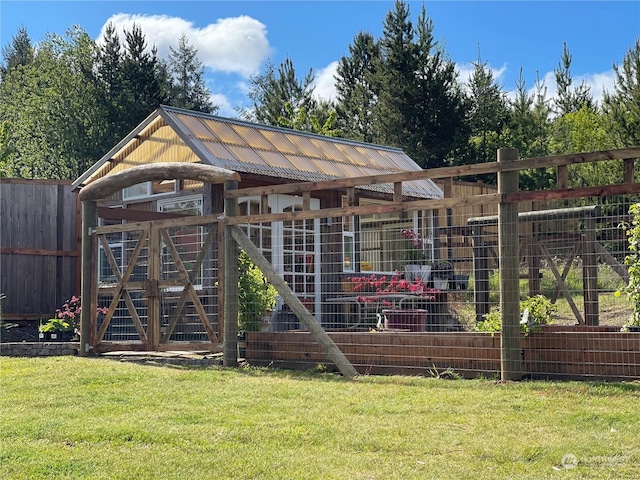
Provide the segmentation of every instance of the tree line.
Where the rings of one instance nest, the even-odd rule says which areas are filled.
[[[290,57],[277,66],[269,61],[263,73],[252,76],[249,91],[250,107],[236,110],[241,119],[326,135],[401,148],[423,168],[494,161],[497,148],[516,147],[524,158],[617,148],[640,145],[640,38],[626,53],[621,65],[614,64],[615,86],[599,103],[594,101],[589,85],[575,83],[571,75],[572,55],[566,43],[554,73],[558,92],[550,99],[543,81],[538,79],[532,89],[526,85],[522,70],[516,83],[516,95],[511,99],[479,53],[470,80],[464,85],[445,49],[434,37],[434,25],[423,6],[414,23],[408,4],[398,0],[385,17],[380,39],[362,31],[353,38],[348,54],[340,59],[335,80],[337,96],[333,102],[315,97],[313,69],[300,78]],[[74,27],[63,37],[51,33],[35,48],[23,28],[3,50],[0,71],[0,175],[33,178],[76,178],[128,133],[161,103],[209,113],[218,111],[203,80],[204,69],[188,39],[183,34],[166,62],[158,58],[155,48],[148,49],[142,29],[134,25],[121,39],[110,24],[97,44],[79,27]],[[570,185],[576,186],[593,180],[614,182],[621,174],[621,165],[611,162],[571,169]],[[522,189],[544,188],[554,182],[554,171],[541,169],[521,174]]]

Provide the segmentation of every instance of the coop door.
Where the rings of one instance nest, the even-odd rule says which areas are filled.
[[[273,264],[275,268],[282,276],[292,290],[312,313],[320,311],[320,256],[319,219],[309,219],[307,220],[286,220],[282,222],[275,222],[273,228]],[[282,213],[288,213],[303,210],[302,198],[284,195],[274,195],[269,197],[269,203],[273,212]],[[319,199],[311,199],[310,208],[315,210],[319,209]]]

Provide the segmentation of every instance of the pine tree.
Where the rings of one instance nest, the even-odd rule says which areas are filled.
[[[122,112],[123,122],[130,130],[143,120],[162,104],[168,103],[170,84],[166,66],[157,56],[157,50],[155,46],[148,50],[146,39],[139,25],[133,24],[131,31],[125,31],[125,53],[122,65],[123,97],[125,108]]]
[[[0,80],[4,80],[5,76],[13,69],[21,65],[28,65],[34,60],[34,49],[27,31],[25,27],[21,26],[13,37],[11,43],[3,46],[2,51],[3,63],[0,67]]]
[[[578,111],[583,107],[594,109],[595,105],[590,92],[590,88],[584,81],[578,86],[572,89],[573,80],[570,71],[572,56],[565,42],[560,63],[554,71],[557,88],[557,95],[555,102],[556,114],[560,116],[569,113]]]
[[[629,49],[624,58],[621,66],[613,65],[616,78],[613,92],[605,92],[603,99],[603,110],[607,117],[607,129],[619,148],[640,145],[640,38],[636,38],[635,47]]]
[[[206,86],[204,80],[204,66],[197,56],[197,49],[190,45],[184,33],[179,39],[177,50],[170,46],[169,65],[169,72],[171,76],[172,84],[170,104],[176,107],[208,113],[215,113],[219,107],[212,104],[210,91]]]
[[[375,142],[373,112],[377,97],[375,81],[375,63],[379,62],[380,50],[379,46],[370,33],[360,32],[356,36],[349,48],[350,55],[342,57],[337,68],[336,81],[337,98],[336,103],[336,108],[338,116],[338,126],[341,136],[354,140],[366,142]]]
[[[293,63],[290,58],[286,58],[280,65],[276,74],[274,66],[271,62],[268,63],[264,74],[251,77],[251,87],[248,95],[253,104],[251,109],[246,109],[241,112],[241,116],[245,119],[271,125],[280,125],[282,118],[291,118],[291,111],[295,117],[302,106],[309,112],[313,112],[317,106],[312,96],[314,75],[311,68],[302,81],[297,79]]]

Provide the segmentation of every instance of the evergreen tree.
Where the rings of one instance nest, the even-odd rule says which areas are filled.
[[[416,51],[417,47],[414,42],[414,31],[410,18],[409,7],[404,3],[397,0],[395,4],[395,10],[389,11],[384,22],[383,35],[380,41],[380,59],[373,65],[376,70],[375,80],[378,97],[374,111],[374,131],[379,143],[402,148],[409,143],[408,135],[412,128],[416,110],[417,94],[417,85],[416,72],[418,68]],[[419,164],[421,159],[414,158]],[[406,152],[410,155],[414,152]]]
[[[316,104],[312,96],[314,75],[311,68],[302,81],[297,79],[293,63],[290,58],[286,58],[279,66],[277,73],[272,63],[268,62],[265,73],[261,75],[256,75],[251,78],[251,86],[248,95],[253,104],[251,109],[246,109],[241,112],[241,116],[247,120],[276,126],[280,124],[280,118],[290,118],[292,111],[295,117],[303,106],[309,112],[314,112]]]
[[[462,90],[458,82],[454,64],[435,41],[433,35],[433,22],[427,16],[423,6],[415,30],[410,19],[409,7],[403,1],[396,1],[395,9],[387,14],[384,25],[383,36],[380,41],[380,59],[376,64],[375,84],[378,97],[374,111],[375,117],[375,131],[379,143],[400,147],[421,166],[431,168],[450,164],[455,153],[467,143],[466,111],[468,107]]]
[[[377,97],[375,82],[376,69],[374,65],[379,62],[380,50],[379,46],[370,33],[360,32],[356,36],[349,48],[350,55],[342,57],[337,68],[336,81],[337,98],[336,103],[336,108],[338,116],[338,126],[341,136],[354,140],[371,143],[375,141],[373,112]]]
[[[605,92],[603,100],[603,108],[607,118],[607,130],[618,148],[640,145],[640,37],[635,40],[635,47],[628,50],[621,66],[613,65],[616,78],[613,93]]]
[[[123,120],[123,112],[127,108],[124,84],[123,69],[124,50],[113,24],[109,23],[106,27],[96,59],[95,74],[95,79],[99,96],[98,100],[105,117],[105,130],[103,134],[103,139],[107,145],[114,145],[130,131],[130,125]]]
[[[501,86],[497,84],[490,67],[486,62],[482,62],[479,54],[478,61],[474,63],[474,71],[469,81],[470,108],[469,113],[469,124],[471,136],[470,141],[474,157],[468,160],[473,163],[482,163],[496,161],[496,150],[505,146],[503,134],[508,123],[509,113],[506,95]]]
[[[557,96],[555,100],[555,109],[557,115],[561,116],[568,113],[575,112],[586,106],[587,108],[594,109],[595,105],[590,92],[590,88],[585,82],[572,89],[573,80],[570,71],[572,56],[565,42],[560,63],[554,71],[557,88]]]
[[[121,101],[126,107],[122,112],[123,124],[129,127],[127,133],[161,105],[167,103],[169,96],[170,84],[166,66],[157,56],[157,50],[155,46],[148,50],[146,39],[139,25],[133,24],[131,31],[125,31],[126,48],[122,65],[123,97]]]
[[[34,55],[34,49],[27,31],[25,27],[21,26],[13,37],[11,43],[3,46],[2,51],[3,62],[0,66],[0,80],[3,80],[8,73],[15,68],[21,65],[28,65],[33,61]]]
[[[455,155],[467,142],[469,133],[466,119],[469,106],[458,79],[454,61],[450,60],[442,48],[435,40],[433,34],[433,21],[427,17],[424,5],[417,23],[418,38],[417,47],[418,68],[416,72],[417,82],[417,110],[414,114],[412,134],[416,147],[415,151],[411,151],[411,143],[405,147],[408,153],[412,152],[414,159],[422,166],[431,168],[448,165],[454,162]]]
[[[170,46],[169,65],[169,69],[172,79],[172,87],[170,104],[176,107],[208,113],[215,113],[218,109],[211,101],[211,92],[206,86],[204,80],[204,68],[202,63],[197,56],[197,49],[190,45],[186,36],[183,33],[179,39],[177,50]]]

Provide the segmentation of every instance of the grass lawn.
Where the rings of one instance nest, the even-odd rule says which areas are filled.
[[[67,357],[23,359],[0,357],[0,479],[361,479],[565,479],[640,478],[640,383],[528,382],[503,384],[488,380],[450,380],[409,377],[361,377],[351,382],[331,374],[290,372],[251,368],[185,368],[121,363],[114,360]]]

